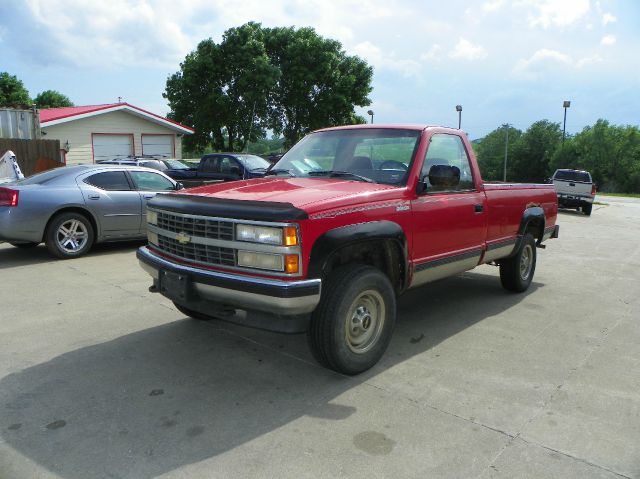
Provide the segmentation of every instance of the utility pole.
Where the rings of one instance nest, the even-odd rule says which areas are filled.
[[[571,102],[569,101],[565,101],[563,102],[564,114],[563,131],[562,144],[564,145],[565,140],[566,124],[566,120],[567,110],[570,106]]]

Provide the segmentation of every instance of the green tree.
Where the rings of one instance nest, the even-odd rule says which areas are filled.
[[[68,97],[57,91],[53,90],[45,90],[37,95],[34,100],[34,102],[38,108],[51,108],[70,107],[74,105]]]
[[[170,118],[194,126],[196,133],[185,138],[186,148],[193,151],[205,148],[211,143],[216,150],[241,151],[248,141],[264,137],[269,95],[279,75],[278,69],[271,64],[265,50],[263,38],[264,33],[259,24],[250,23],[226,31],[220,44],[216,44],[212,39],[203,40],[194,52],[189,53],[181,65],[181,70],[168,78],[164,95],[168,100],[171,109]]]
[[[11,75],[7,72],[0,72],[0,107],[28,107],[31,105],[31,101],[28,90],[25,87],[22,81],[15,76]]]
[[[491,132],[475,145],[475,151],[482,175],[484,180],[493,181],[498,181],[503,180],[504,174],[505,148],[507,147],[507,133],[508,138],[507,164],[513,161],[515,149],[522,135],[522,131],[505,124]],[[511,176],[507,176],[507,180],[512,180]]]
[[[514,145],[512,160],[508,163],[508,177],[510,181],[541,182],[548,178],[552,172],[550,163],[552,157],[562,141],[562,131],[559,124],[545,120],[540,120],[532,124],[522,135]]]
[[[322,38],[311,28],[283,28],[265,29],[259,24],[251,22],[226,31],[219,45],[210,39],[202,41],[195,51],[187,55],[178,72],[168,78],[164,95],[169,102],[171,118],[194,127],[197,133],[185,139],[185,148],[191,151],[204,150],[211,144],[215,150],[243,150],[248,141],[253,142],[264,137],[267,129],[285,137],[285,146],[290,146],[309,130],[340,124],[363,123],[365,119],[354,114],[354,106],[365,106],[371,103],[369,98],[372,70],[362,59],[345,55],[339,42]]]
[[[291,146],[309,131],[323,127],[342,124],[365,123],[365,119],[356,115],[353,106],[366,106],[371,103],[367,95],[371,92],[372,68],[364,61],[356,56],[347,56],[339,42],[321,37],[311,28],[281,27],[267,30],[265,35],[267,52],[273,64],[279,68],[281,75],[272,94],[270,126],[276,133],[283,133],[287,147]]]

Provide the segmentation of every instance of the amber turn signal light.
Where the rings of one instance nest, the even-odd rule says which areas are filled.
[[[299,273],[299,259],[298,255],[294,254],[285,255],[285,269],[286,273],[290,274]]]
[[[297,228],[289,226],[284,228],[283,232],[284,244],[286,246],[298,246]]]

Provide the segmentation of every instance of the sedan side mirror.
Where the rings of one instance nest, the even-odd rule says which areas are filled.
[[[185,188],[183,183],[179,182],[177,182],[175,186],[175,190],[181,190]]]

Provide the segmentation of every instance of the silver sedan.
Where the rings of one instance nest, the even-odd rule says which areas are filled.
[[[63,259],[73,258],[85,255],[96,242],[144,238],[146,234],[146,202],[158,193],[181,189],[182,185],[156,170],[140,167],[100,165],[79,165],[53,169],[0,187],[0,241],[7,241],[17,247],[28,248],[43,242],[52,254]]]

